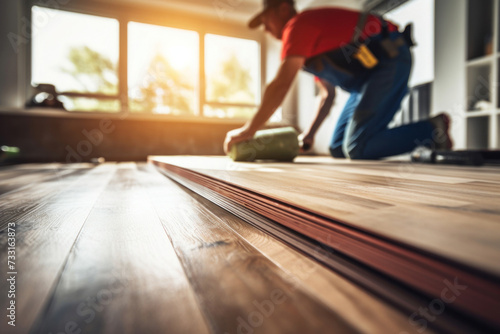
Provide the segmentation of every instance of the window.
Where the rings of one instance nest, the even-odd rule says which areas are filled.
[[[116,112],[127,111],[131,113],[218,118],[248,118],[255,113],[260,97],[260,47],[256,40],[231,37],[134,21],[128,12],[117,15],[118,19],[32,6],[32,20],[34,31],[32,42],[32,84],[53,84],[61,95],[65,108],[71,111],[97,111]],[[127,43],[127,47],[120,49],[120,43]],[[119,67],[120,59],[128,61]],[[200,66],[204,67],[204,72],[200,71]]]
[[[32,85],[44,83],[53,84],[59,93],[65,94],[62,99],[67,110],[84,110],[119,111],[120,107],[118,96],[119,26],[117,20],[113,19],[74,13],[34,6],[32,10],[33,29],[32,50]]]
[[[131,112],[151,112],[161,114],[186,115],[195,115],[197,109],[198,71],[199,37],[197,32],[132,22],[128,26],[128,71],[129,105]]]
[[[207,34],[205,37],[205,70],[206,86],[204,112],[205,115],[211,117],[240,117],[247,118],[255,113],[258,102],[260,98],[259,93],[260,81],[259,70],[259,46],[257,42],[250,40]]]

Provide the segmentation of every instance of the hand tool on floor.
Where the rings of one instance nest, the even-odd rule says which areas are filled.
[[[499,161],[500,151],[476,150],[468,150],[450,151],[434,150],[424,147],[419,147],[413,151],[411,155],[411,160],[414,162],[444,164],[460,165],[479,166],[485,163],[494,163]]]
[[[299,152],[298,132],[292,127],[284,127],[282,128],[267,129],[257,131],[253,138],[250,140],[237,143],[232,146],[228,154],[231,159],[235,161],[275,160],[276,161],[287,161],[292,162]]]

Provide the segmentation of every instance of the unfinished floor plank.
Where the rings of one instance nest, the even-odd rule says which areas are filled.
[[[303,161],[311,173],[304,173],[304,165],[298,164],[271,163],[267,164],[234,164],[226,158],[206,157],[165,157],[152,159],[163,168],[174,174],[200,184],[265,216],[318,241],[326,234],[334,238],[326,243],[334,249],[430,296],[439,296],[444,280],[459,277],[469,288],[453,306],[458,309],[494,326],[500,325],[494,311],[498,307],[499,287],[496,279],[500,274],[498,263],[500,256],[500,227],[495,205],[491,203],[489,209],[478,212],[479,207],[487,205],[477,196],[458,198],[447,197],[447,185],[469,185],[474,182],[475,192],[484,194],[491,193],[493,188],[483,189],[479,170],[460,172],[452,167],[446,175],[426,175],[427,167],[414,166],[418,181],[425,185],[434,184],[435,193],[418,191],[414,193],[411,186],[391,186],[392,173],[399,180],[404,178],[394,170],[394,165],[388,164],[389,176],[381,172],[380,175],[357,173],[360,168],[370,170],[384,167],[384,162],[354,162],[354,173],[345,169],[346,163],[340,163],[338,170],[335,163],[317,164],[313,158]],[[496,184],[496,179],[491,174],[489,184]],[[500,188],[493,197],[500,195]]]
[[[0,322],[0,333],[28,333],[34,321],[39,314],[44,304],[48,300],[52,288],[75,240],[91,208],[114,170],[114,165],[105,165],[90,169],[82,169],[79,173],[41,183],[34,186],[10,193],[0,197],[0,209],[2,213],[1,219],[5,226],[9,223],[15,223],[16,257],[16,323],[15,327],[8,326],[6,321]],[[7,230],[0,231],[0,264],[1,268],[7,268]],[[9,291],[4,271],[2,275],[1,291]],[[3,310],[7,308],[9,301],[5,295],[0,300],[0,305]]]
[[[482,179],[482,168],[462,170],[446,166],[437,166],[433,169],[427,166],[412,165],[413,171],[404,173],[398,171],[397,164],[384,162],[348,162],[322,158],[298,158],[298,164],[268,163],[233,163],[226,157],[165,157],[156,160],[193,170],[229,183],[241,186],[266,195],[316,212],[408,243],[417,247],[431,251],[500,275],[500,232],[500,213],[497,205],[500,201],[500,187],[491,186],[487,187],[482,183],[470,183]],[[448,181],[475,194],[469,197],[467,191],[462,192],[462,196],[458,197],[446,186]],[[500,182],[500,173],[491,173],[486,184],[491,185]],[[482,207],[484,212],[468,212],[469,207]],[[406,184],[393,184],[391,179],[406,180]],[[497,245],[494,249],[495,256],[489,255],[492,245]],[[371,171],[369,175],[359,174],[359,170]],[[421,188],[427,186],[427,191],[422,195]],[[462,247],[454,247],[458,242]],[[430,230],[428,224],[434,224]],[[378,174],[372,171],[378,169]]]
[[[69,323],[75,331],[86,333],[209,333],[184,272],[154,209],[146,196],[147,189],[141,188],[135,164],[121,164],[92,209],[72,250],[52,296],[33,333],[55,333],[64,332]]]
[[[328,332],[347,333],[359,332],[356,328],[347,323],[344,319],[291,281],[287,274],[232,230],[216,216],[179,188],[173,193],[164,190],[173,186],[173,182],[161,177],[145,173],[141,178],[158,213],[187,272],[204,312],[210,321],[214,333],[234,333],[255,331],[255,333],[324,333]]]
[[[245,221],[247,227],[250,225],[256,227],[260,230],[266,231],[265,236],[271,236],[275,237],[304,254],[308,254],[315,262],[325,266],[336,273],[340,273],[344,278],[357,287],[374,294],[377,298],[393,306],[402,313],[409,317],[414,315],[415,310],[423,309],[432,302],[428,297],[423,296],[380,275],[341,256],[332,249],[311,241],[304,240],[303,236],[297,234],[264,217],[257,214],[247,207],[243,207],[204,187],[161,170],[166,175],[188,189],[191,194],[193,190],[211,202],[232,213]],[[454,334],[490,333],[491,329],[476,321],[458,316],[452,311],[447,308],[443,313],[425,326],[428,331],[430,326],[440,332]],[[417,332],[422,330],[422,322],[427,322],[426,318],[420,321],[408,323],[417,328]],[[357,318],[356,326],[366,317]],[[328,291],[321,291],[322,296],[329,296]],[[324,235],[323,240],[328,241],[330,235]],[[216,210],[211,210],[217,215],[222,213]],[[293,281],[297,282],[298,277],[292,277]],[[261,251],[259,244],[253,244]],[[310,289],[311,285],[305,285],[306,289]],[[199,195],[195,198],[199,201]],[[273,262],[277,258],[271,258]],[[346,318],[350,317],[342,314]],[[407,331],[412,332],[411,328]]]
[[[409,333],[417,333],[418,326],[412,326],[408,320],[409,315],[380,299],[348,279],[329,269],[291,248],[267,233],[260,230],[206,199],[186,189],[192,197],[211,212],[274,263],[286,272],[289,279],[295,286],[299,286],[340,315],[355,328],[363,333],[398,333],[402,331]],[[432,329],[428,328],[427,333],[434,333]],[[322,249],[318,247],[318,252],[327,252]]]

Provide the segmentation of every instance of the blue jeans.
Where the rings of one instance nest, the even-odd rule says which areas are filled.
[[[423,143],[427,143],[432,140],[433,125],[428,121],[423,121],[389,129],[388,125],[400,107],[402,100],[409,90],[407,86],[412,63],[411,53],[407,45],[400,45],[399,54],[396,58],[380,57],[379,63],[373,70],[354,76],[326,64],[320,72],[308,71],[349,92],[350,96],[337,122],[329,148],[333,157],[357,159],[375,159],[407,153]],[[401,36],[400,32],[394,32],[389,35],[392,40]],[[381,37],[374,36],[373,41]]]

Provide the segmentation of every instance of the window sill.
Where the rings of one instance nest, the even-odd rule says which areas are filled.
[[[243,119],[213,118],[198,116],[177,116],[167,115],[145,114],[123,113],[89,112],[71,112],[58,109],[48,108],[31,108],[27,109],[21,108],[12,108],[0,107],[0,116],[2,114],[15,116],[40,117],[69,118],[74,119],[101,119],[122,120],[145,121],[162,121],[167,122],[190,123],[226,124],[233,124],[236,126],[242,126],[247,120]]]

